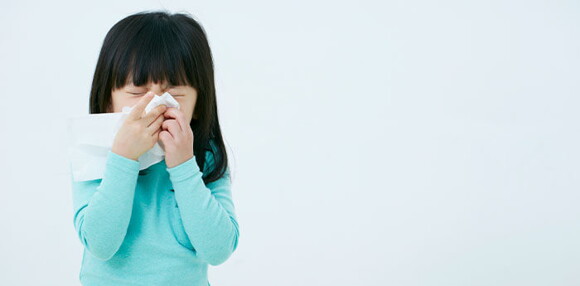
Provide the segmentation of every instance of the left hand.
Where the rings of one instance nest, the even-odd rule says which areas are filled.
[[[160,145],[162,146],[165,152],[165,159],[167,167],[170,168],[174,167],[194,157],[193,150],[194,137],[193,132],[182,111],[176,108],[167,108],[163,115],[166,119],[161,126],[162,130],[159,134]]]

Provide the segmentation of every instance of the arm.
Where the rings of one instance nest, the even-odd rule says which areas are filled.
[[[132,213],[133,202],[140,165],[138,161],[130,159],[109,151],[103,178],[89,181],[72,181],[74,213],[74,225],[81,242],[90,253],[103,260],[108,260],[118,251],[125,237]]]
[[[175,196],[183,223],[185,231],[197,252],[198,256],[214,266],[225,262],[237,248],[239,233],[238,225],[231,193],[231,184],[229,167],[221,178],[205,185],[202,178],[203,175],[194,157],[172,168],[167,168],[175,192]],[[206,166],[214,163],[211,155],[206,157]]]

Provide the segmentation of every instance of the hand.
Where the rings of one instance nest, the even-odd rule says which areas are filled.
[[[166,119],[162,124],[162,130],[159,135],[160,143],[165,152],[165,159],[167,167],[170,168],[174,167],[190,159],[194,156],[193,148],[194,138],[193,132],[182,111],[176,108],[170,107],[165,111],[163,115]]]
[[[139,101],[127,116],[115,137],[111,151],[117,154],[133,160],[137,161],[139,157],[153,147],[158,140],[164,118],[163,114],[167,109],[166,105],[160,105],[150,111],[149,113],[145,114],[144,109],[154,96],[153,92],[147,92]]]

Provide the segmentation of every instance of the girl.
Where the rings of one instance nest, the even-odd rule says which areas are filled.
[[[237,248],[239,231],[231,190],[231,183],[227,157],[217,113],[212,56],[204,30],[189,14],[169,14],[165,12],[142,12],[127,17],[116,23],[106,35],[96,66],[90,96],[90,113],[120,112],[124,106],[134,106],[116,135],[112,148],[108,153],[103,178],[89,181],[73,181],[74,226],[84,249],[79,278],[83,285],[210,285],[207,275],[208,265],[218,265],[226,261]],[[154,146],[158,141],[165,152],[165,159],[140,172],[139,157]],[[167,91],[181,104],[179,110],[161,105],[145,114],[144,109],[155,93],[160,95]]]

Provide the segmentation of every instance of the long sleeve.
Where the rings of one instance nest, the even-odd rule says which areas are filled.
[[[196,250],[199,257],[203,259],[208,263],[215,266],[225,262],[237,248],[239,233],[239,228],[231,192],[231,182],[229,166],[221,178],[206,185],[202,179],[203,175],[194,157],[172,168],[167,168],[175,193],[175,198],[177,202],[185,231]],[[213,156],[206,156],[206,166],[213,164]]]
[[[138,161],[133,160],[109,151],[103,178],[89,181],[72,181],[74,213],[74,225],[81,242],[88,251],[96,257],[107,261],[118,251],[126,235],[131,217],[134,197],[140,165]]]

